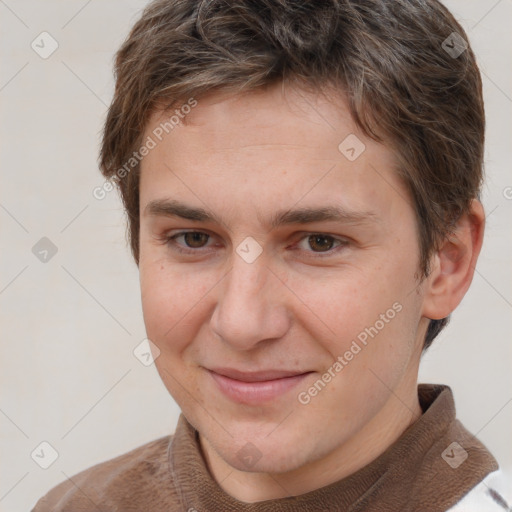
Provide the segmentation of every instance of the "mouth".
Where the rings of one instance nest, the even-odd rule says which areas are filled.
[[[309,371],[304,372],[281,370],[270,370],[254,372],[243,372],[238,370],[225,368],[217,368],[213,370],[207,369],[208,373],[216,384],[218,389],[227,397],[233,401],[239,403],[255,405],[271,401],[287,394],[309,375],[315,372]]]

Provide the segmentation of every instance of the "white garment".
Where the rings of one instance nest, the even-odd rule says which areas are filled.
[[[502,471],[498,470],[490,474],[459,501],[454,507],[450,508],[447,512],[508,512],[512,511],[512,479]]]

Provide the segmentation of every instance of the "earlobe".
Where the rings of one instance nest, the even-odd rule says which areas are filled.
[[[472,281],[477,260],[482,246],[485,220],[483,208],[480,202],[475,199],[471,204],[469,213],[462,215],[450,233],[446,237],[432,258],[431,266],[432,270],[426,281],[423,309],[423,316],[430,319],[441,319],[447,317],[458,305],[466,293]]]

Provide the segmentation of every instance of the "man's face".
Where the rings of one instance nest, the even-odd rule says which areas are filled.
[[[214,94],[199,100],[183,123],[158,138],[153,134],[171,115],[154,114],[143,137],[151,136],[157,144],[142,161],[140,191],[140,271],[143,311],[148,336],[161,352],[155,363],[166,387],[201,436],[202,442],[233,468],[244,471],[289,472],[345,447],[364,451],[360,443],[386,435],[397,418],[412,418],[416,396],[416,378],[425,321],[422,317],[423,291],[416,280],[419,258],[417,227],[411,200],[394,172],[392,151],[360,134],[344,106],[296,89],[276,87],[241,97]],[[184,218],[186,208],[207,211],[213,218]]]

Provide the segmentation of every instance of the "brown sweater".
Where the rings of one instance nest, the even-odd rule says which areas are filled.
[[[481,443],[464,428],[456,418],[452,392],[446,385],[418,385],[419,400],[424,413],[399,439],[371,463],[344,479],[319,489],[297,496],[249,504],[236,500],[225,492],[212,477],[202,457],[197,432],[181,414],[175,434],[155,440],[118,457],[92,467],[61,483],[39,500],[33,512],[65,511],[70,512],[128,512],[133,511],[164,512],[291,512],[314,511],[387,512],[407,511],[414,512],[444,512],[456,503],[490,472],[498,468],[497,462]],[[457,447],[445,450],[455,441],[467,452],[467,458],[457,468],[453,460],[461,461],[461,449]]]

